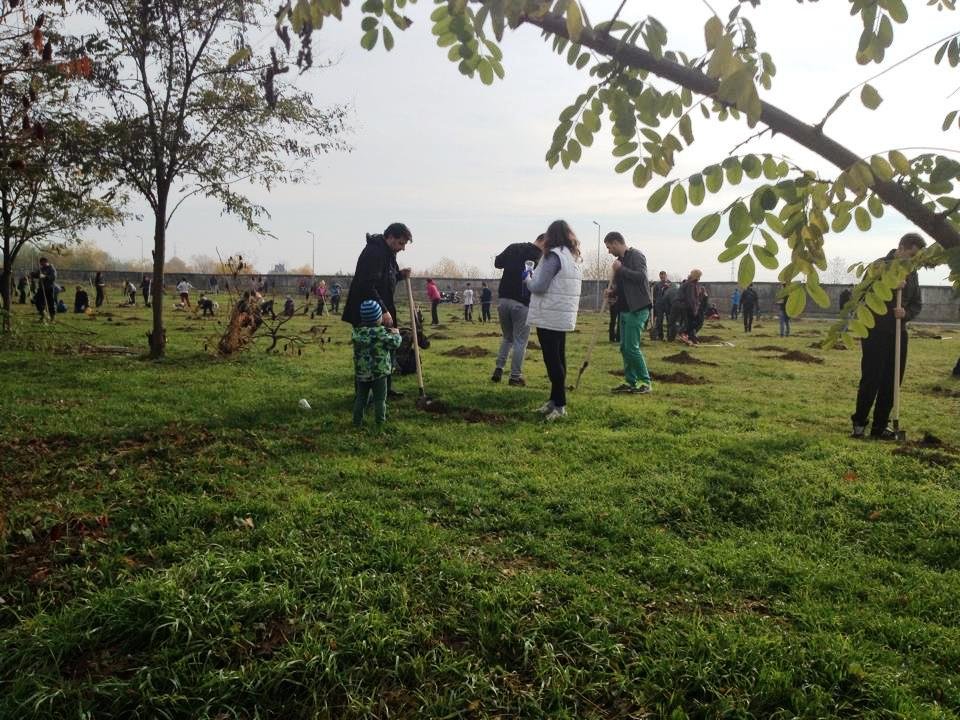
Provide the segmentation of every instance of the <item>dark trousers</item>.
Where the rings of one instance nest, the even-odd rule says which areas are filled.
[[[491,302],[485,302],[481,304],[481,322],[491,322],[491,312],[490,314]]]
[[[340,295],[333,295],[330,299],[330,311],[333,315],[339,312]]]
[[[538,340],[541,347],[543,358],[551,384],[551,390],[550,399],[556,407],[564,407],[566,403],[565,386],[566,372],[565,343],[567,333],[563,332],[538,328],[537,333]]]
[[[473,318],[472,317],[472,313],[473,305],[464,305],[464,320],[472,322]]]
[[[895,333],[875,331],[861,341],[861,377],[858,390],[855,412],[851,418],[855,425],[866,426],[872,405],[873,417],[872,428],[877,431],[886,428],[893,404],[894,384]],[[907,334],[904,329],[901,333],[900,383],[905,371],[907,355]]]
[[[324,315],[325,307],[325,303],[324,298],[320,297],[317,302],[317,306],[315,312],[315,314],[320,316]]]
[[[150,307],[150,289],[151,288],[147,287],[142,289],[142,293],[144,301],[146,307]]]
[[[432,325],[438,325],[439,323],[438,312],[439,300],[431,300],[431,319]]]
[[[667,339],[671,342],[675,340],[679,329],[683,321],[684,313],[683,307],[675,304],[671,308],[668,318]]]
[[[660,312],[654,314],[653,325],[651,332],[651,338],[655,340],[664,340],[664,312]]]
[[[754,308],[752,307],[744,306],[742,315],[744,327],[745,332],[749,333],[752,332],[752,328],[754,317]]]
[[[45,288],[41,285],[36,294],[35,299],[36,307],[42,318],[47,312],[52,320],[56,316],[56,300],[52,288]]]
[[[19,291],[19,304],[22,304],[21,305],[26,303],[26,289],[22,287]]]
[[[689,340],[694,341],[695,342],[698,328],[703,323],[699,323],[699,317],[697,313],[693,311],[687,311],[685,318],[685,331]]]
[[[731,307],[730,319],[737,319],[739,313],[740,307],[738,303],[734,303]]]
[[[103,286],[97,286],[96,289],[95,306],[99,308],[103,303],[105,299],[105,294]]]
[[[356,427],[362,425],[366,408],[372,393],[375,421],[378,426],[382,425],[386,418],[386,405],[388,389],[388,375],[368,381],[355,380],[356,392],[354,403],[353,423]]]
[[[609,311],[610,316],[609,323],[609,342],[619,342],[620,338],[619,313],[615,306],[610,306]]]

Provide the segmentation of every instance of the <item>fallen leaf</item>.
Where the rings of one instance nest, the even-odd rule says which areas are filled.
[[[843,476],[843,480],[847,482],[854,482],[858,480],[858,476],[856,472],[851,470],[846,472]]]
[[[881,515],[881,511],[877,510],[872,512],[868,515],[868,519],[871,521],[876,521],[880,519]]]

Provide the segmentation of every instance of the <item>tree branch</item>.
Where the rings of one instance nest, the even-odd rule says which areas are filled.
[[[620,40],[584,27],[577,42],[608,57],[616,54],[617,61],[624,65],[649,72],[701,95],[715,97],[720,83],[696,69],[685,67],[664,58],[657,58],[647,51],[634,45],[622,45]],[[860,161],[860,156],[808,124],[770,103],[762,102],[760,121],[773,131],[790,138],[842,170],[847,170]],[[898,211],[945,248],[960,248],[960,233],[943,217],[927,208],[897,183],[876,180],[870,186],[884,202]],[[538,18],[525,16],[520,21],[540,28],[548,33],[569,39],[565,18],[554,13],[548,13]]]

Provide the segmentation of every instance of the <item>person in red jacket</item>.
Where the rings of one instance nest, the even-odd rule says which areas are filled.
[[[426,292],[431,304],[432,325],[435,326],[439,324],[438,313],[438,306],[441,301],[441,294],[436,284],[434,279],[428,279],[426,283]]]

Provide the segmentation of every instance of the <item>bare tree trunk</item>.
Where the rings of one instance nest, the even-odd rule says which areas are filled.
[[[166,193],[163,193],[161,201],[155,211],[155,224],[153,258],[153,276],[151,289],[153,329],[148,333],[150,351],[149,356],[155,360],[165,356],[166,340],[165,329],[163,325],[165,244],[166,222]]]
[[[11,331],[12,297],[12,281],[13,277],[12,262],[4,252],[4,263],[2,273],[0,276],[0,306],[3,310],[2,317],[2,333],[8,333]]]

